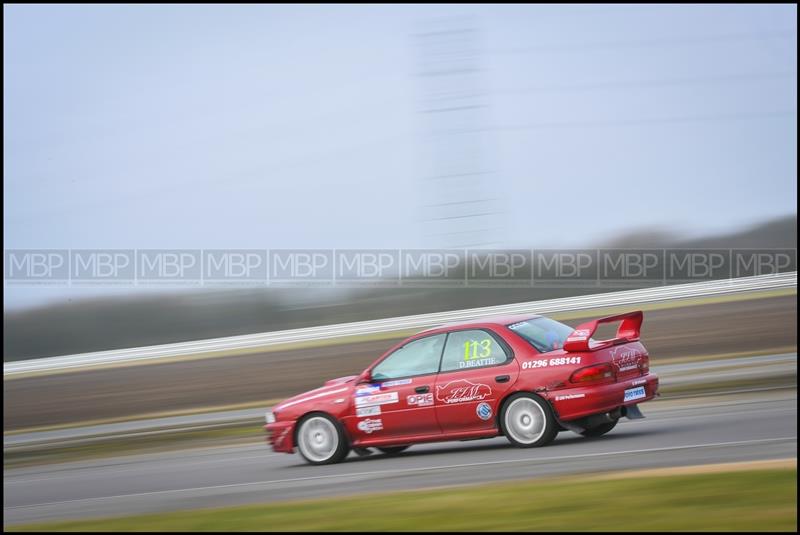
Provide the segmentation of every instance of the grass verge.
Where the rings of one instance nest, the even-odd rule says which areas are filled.
[[[684,530],[759,531],[797,531],[797,469],[791,468],[739,470],[659,475],[638,474],[636,478],[602,479],[595,476],[551,478],[528,481],[296,502],[154,514],[104,519],[6,526],[7,531],[278,531],[290,530],[383,531],[443,530],[466,531],[680,531]]]

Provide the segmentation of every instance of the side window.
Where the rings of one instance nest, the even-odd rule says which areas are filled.
[[[449,333],[442,363],[441,372],[497,365],[507,361],[509,356],[504,349],[491,334],[483,330],[466,330]]]
[[[396,350],[372,369],[372,380],[394,379],[412,376],[437,373],[446,334],[440,334],[415,340]]]

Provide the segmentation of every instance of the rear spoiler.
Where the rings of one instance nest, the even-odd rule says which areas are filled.
[[[640,330],[643,319],[642,310],[623,314],[601,318],[579,325],[566,340],[563,346],[564,350],[570,352],[578,352],[593,351],[624,343],[638,341],[640,337]],[[615,338],[601,341],[591,340],[599,324],[620,322]]]

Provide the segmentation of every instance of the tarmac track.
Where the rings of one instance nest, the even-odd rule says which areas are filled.
[[[503,438],[478,441],[418,445],[395,457],[374,454],[365,458],[352,455],[342,464],[317,467],[306,465],[298,455],[275,454],[262,443],[239,446],[121,457],[75,463],[30,467],[4,471],[4,524],[61,519],[163,511],[262,502],[499,481],[554,475],[796,457],[797,447],[796,428],[797,404],[796,389],[757,394],[653,402],[642,405],[646,420],[624,421],[605,437],[590,440],[565,431],[548,448],[516,449]]]

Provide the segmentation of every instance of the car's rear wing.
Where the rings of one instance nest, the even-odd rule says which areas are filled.
[[[581,324],[567,338],[563,346],[564,350],[570,352],[578,352],[593,351],[620,344],[637,341],[640,339],[640,330],[643,319],[643,311],[635,311],[628,313],[605,317]],[[592,338],[600,323],[613,323],[620,322],[615,338],[607,340],[593,340]]]

